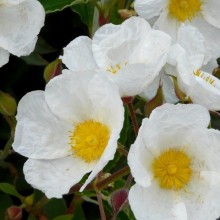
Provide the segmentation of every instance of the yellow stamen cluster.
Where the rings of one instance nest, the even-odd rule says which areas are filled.
[[[107,126],[99,122],[91,120],[90,120],[77,124],[76,126],[70,137],[70,143],[71,149],[76,157],[79,157],[86,162],[90,163],[99,159],[103,153],[108,143],[110,135],[110,132]]]
[[[202,71],[198,69],[198,70],[193,72],[193,73],[196,77],[200,77],[201,78],[213,86],[215,86],[214,83],[215,83],[215,79],[213,79],[211,75],[206,76],[205,74],[201,72]]]
[[[200,0],[170,0],[169,3],[168,9],[170,16],[176,19],[180,22],[184,22],[187,20],[192,21],[192,19],[198,15],[198,13],[202,11],[202,1]]]
[[[114,66],[112,66],[112,65],[107,68],[106,70],[111,73],[115,74],[120,70],[121,70],[123,66],[127,65],[127,62],[126,62],[122,64],[117,64]]]
[[[191,178],[192,173],[191,164],[191,159],[184,151],[175,149],[173,148],[169,148],[168,150],[162,153],[158,157],[153,160],[152,166],[153,172],[155,179],[157,179],[161,188],[172,190],[178,190],[184,188],[190,180]]]

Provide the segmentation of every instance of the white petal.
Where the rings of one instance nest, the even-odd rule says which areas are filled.
[[[203,19],[199,17],[195,19],[194,18],[191,24],[199,29],[199,30],[204,36],[206,40],[206,55],[204,63],[205,64],[209,61],[216,58],[220,57],[220,46],[219,42],[220,34],[220,29],[213,26],[208,23]]]
[[[44,23],[45,14],[44,10],[42,6],[38,1],[34,0],[29,0],[27,1],[23,1],[19,4],[15,5],[2,5],[0,8],[0,27],[1,31],[0,38],[0,46],[11,53],[17,56],[26,55],[30,54],[34,49],[38,34],[40,30]]]
[[[203,107],[199,105],[193,104],[186,104],[188,105],[182,104],[173,105],[168,103],[154,109],[150,116],[150,120],[153,121],[159,121],[172,125],[180,125],[204,127],[204,128],[208,127],[210,121],[210,117],[209,113],[206,108]]]
[[[55,116],[53,114],[49,109],[45,101],[43,91],[35,91],[25,95],[21,100],[18,105],[17,114],[17,123],[15,132],[15,136],[13,145],[13,149],[24,156],[29,157],[35,159],[51,159],[60,158],[66,156],[70,154],[69,149],[69,131],[73,130],[73,125],[68,124]]]
[[[219,16],[220,2],[215,0],[209,0],[208,2],[204,1],[202,5],[202,13],[206,21],[212,25],[218,28],[220,28],[220,20]]]
[[[146,19],[150,19],[154,17],[159,15],[164,7],[166,6],[167,2],[168,1],[160,0],[136,0],[134,3],[134,7],[136,12],[137,12],[139,16],[144,18]]]
[[[161,189],[154,181],[151,186],[147,188],[143,188],[143,187],[137,185],[137,184],[132,187],[129,192],[129,197],[128,197],[131,208],[137,220],[187,220],[187,214],[185,205],[180,201],[179,201],[173,196],[171,191]]]
[[[133,52],[141,42],[140,42],[147,34],[151,29],[150,25],[143,19],[138,17],[131,17],[124,22],[120,25],[107,24],[98,29],[95,34],[93,38],[93,43],[92,48],[94,56],[98,66],[102,68],[106,68],[110,65],[119,64],[122,62],[127,62],[130,56],[131,52]]]
[[[186,53],[187,56],[191,64],[193,64],[195,68],[199,66],[202,66],[204,59],[206,50],[205,45],[205,39],[203,35],[194,27],[190,26],[185,26],[187,25],[182,24],[180,28],[179,27],[177,42],[185,49]]]
[[[217,61],[216,63],[216,59],[214,59],[209,62],[204,66],[202,66],[202,71],[210,73],[212,73],[212,72],[214,69],[215,68],[219,67],[218,66]]]
[[[9,62],[9,55],[8,51],[4,50],[5,49],[0,48],[0,67],[1,67],[7,63]]]
[[[145,64],[133,64],[131,65],[127,65],[115,74],[116,75],[109,73],[112,75],[108,76],[117,84],[119,88],[119,92],[122,97],[129,96],[133,96],[138,94],[144,91],[145,88],[151,84],[155,77],[159,74],[159,69],[157,72],[157,67],[153,65],[152,66]]]
[[[61,159],[49,160],[38,160],[28,159],[24,165],[24,172],[26,181],[32,185],[33,187],[38,189],[44,192],[48,198],[56,197],[57,198],[62,198],[62,195],[68,193],[70,188],[81,180],[84,175],[92,170],[95,164],[89,164],[82,161],[76,158],[70,157],[66,157]]]
[[[80,71],[93,69],[97,68],[97,66],[93,56],[92,47],[92,40],[89,38],[85,36],[80,36],[72,41],[65,47],[63,48],[64,52],[63,56],[61,56],[61,58],[63,62],[67,67],[69,69],[73,71]]]
[[[153,160],[153,156],[149,150],[145,147],[145,144],[143,140],[144,126],[142,125],[139,130],[139,133],[133,145],[131,145],[128,155],[128,164],[131,170],[132,176],[134,177],[136,184],[137,182],[140,186],[145,187],[149,186],[151,183],[152,178],[152,174],[147,169],[151,170],[152,160]],[[148,123],[148,119],[144,119],[141,124],[146,124]]]
[[[80,192],[82,192],[85,188],[95,177],[106,165],[109,161],[113,159],[117,148],[117,141],[119,137],[120,130],[116,129],[114,129],[111,134],[108,144],[100,159],[95,166],[86,181],[80,189]]]

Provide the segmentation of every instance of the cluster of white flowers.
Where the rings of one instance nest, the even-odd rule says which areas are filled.
[[[63,74],[56,77],[49,81],[44,91],[37,91],[31,92],[24,96],[19,103],[17,111],[17,124],[13,146],[14,150],[28,158],[24,166],[25,179],[34,187],[43,191],[49,198],[54,197],[61,198],[75,184],[79,182],[86,173],[90,173],[80,192],[84,189],[114,156],[124,119],[124,109],[121,98],[131,96],[140,95],[149,99],[155,96],[158,85],[162,83],[164,94],[164,102],[169,102],[153,110],[149,118],[143,120],[137,137],[128,154],[128,163],[136,183],[129,191],[129,202],[135,217],[139,220],[196,220],[214,220],[220,216],[220,131],[208,128],[210,121],[209,110],[216,111],[220,110],[220,81],[210,73],[205,71],[206,65],[220,56],[220,22],[218,14],[220,9],[220,2],[216,0],[203,1],[197,0],[135,0],[135,8],[140,17],[131,17],[120,25],[106,24],[96,31],[92,39],[85,37],[78,37],[64,48],[64,53],[61,59],[68,69],[63,70]],[[174,87],[171,75],[176,78],[180,89],[193,104],[173,104],[179,101],[174,91]],[[1,47],[13,53],[9,47]],[[35,0],[21,1],[26,4]],[[149,20],[153,26],[152,28],[145,19]]]

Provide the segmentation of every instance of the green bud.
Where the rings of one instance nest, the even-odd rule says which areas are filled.
[[[0,113],[7,116],[11,116],[15,115],[16,111],[16,105],[17,107],[15,99],[10,95],[1,91],[0,92]]]

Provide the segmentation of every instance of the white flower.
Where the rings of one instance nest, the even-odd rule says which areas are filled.
[[[24,170],[25,178],[32,186],[45,192],[48,198],[53,197],[61,198],[63,194],[68,193],[70,187],[80,181],[85,174],[91,172],[85,183],[81,188],[81,192],[91,180],[102,170],[109,160],[113,159],[117,146],[117,142],[123,123],[124,111],[122,102],[115,86],[107,80],[90,71],[81,74],[77,72],[69,74],[67,73],[56,77],[47,84],[45,91],[36,91],[29,93],[23,97],[19,103],[16,117],[17,121],[13,149],[17,152],[29,158],[24,165]]]
[[[145,18],[150,19],[156,16],[159,16],[157,20],[154,25],[156,29],[158,29],[170,34],[175,41],[177,32],[179,28],[181,23],[189,24],[193,26],[198,28],[199,30],[204,36],[206,40],[206,45],[208,50],[206,56],[206,62],[213,58],[220,57],[220,45],[219,41],[220,35],[220,19],[218,15],[220,8],[220,1],[216,0],[159,0],[135,0],[135,9],[140,16]]]
[[[213,111],[220,110],[220,80],[214,76],[210,73],[203,71],[203,66],[193,60],[189,60],[185,50],[179,47],[175,51],[177,63],[177,78],[180,89],[190,98],[192,102],[202,105],[208,109]],[[206,66],[206,69],[210,68]]]
[[[9,59],[9,53],[18,56],[22,56],[30,54],[34,49],[37,40],[37,36],[41,28],[44,24],[45,12],[41,4],[36,0],[0,0],[0,27],[1,31],[0,36],[0,67],[7,63]]]
[[[87,37],[80,37],[73,40],[64,50],[64,55],[61,57],[64,64],[71,70],[80,70],[85,69],[85,70],[97,68],[105,71],[107,77],[113,81],[118,85],[120,94],[122,97],[127,96],[133,96],[142,92],[146,87],[150,85],[161,69],[166,62],[167,55],[170,45],[171,40],[169,36],[160,31],[152,30],[149,24],[144,19],[136,17],[132,17],[124,22],[120,25],[107,24],[98,29],[94,35],[93,40]]]
[[[128,157],[128,162],[136,183],[130,190],[129,195],[129,202],[132,209],[137,220],[193,220],[197,219],[202,220],[216,220],[220,215],[220,165],[219,161],[220,155],[220,131],[212,129],[207,129],[210,119],[208,111],[203,107],[195,104],[181,105],[164,104],[164,105],[154,110],[148,119],[144,119],[137,138],[135,142],[131,147]]]

